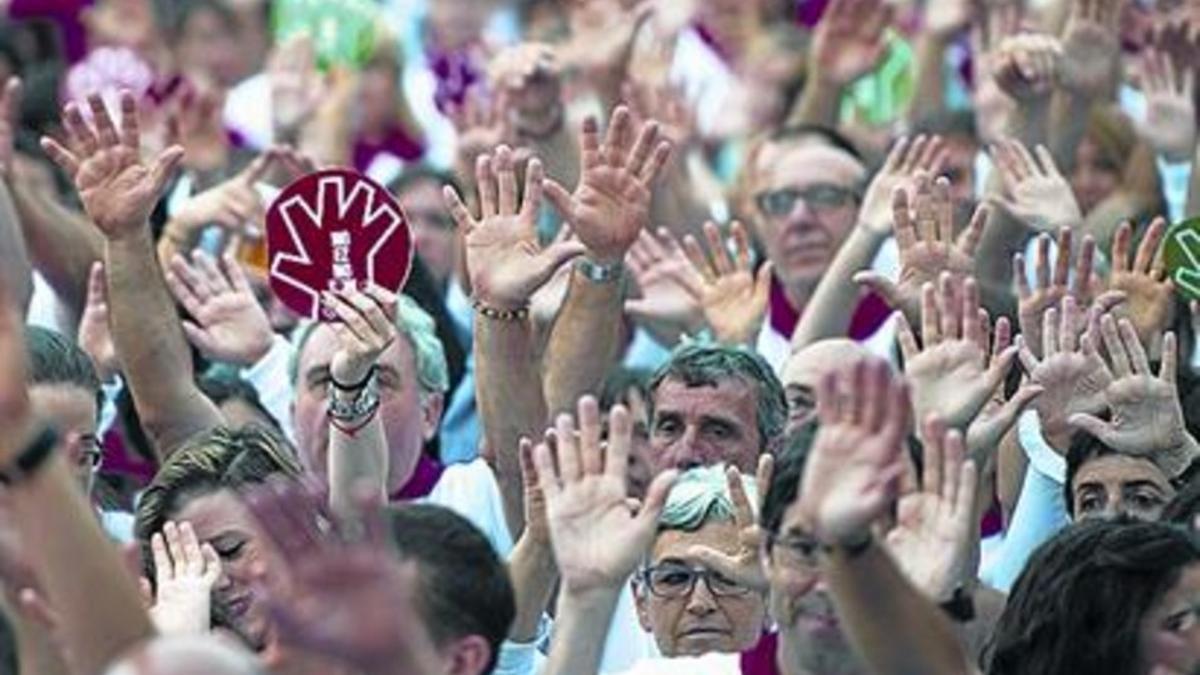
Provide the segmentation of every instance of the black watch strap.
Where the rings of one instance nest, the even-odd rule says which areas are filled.
[[[973,594],[962,586],[958,586],[950,599],[939,604],[940,608],[953,620],[959,623],[968,623],[974,620],[976,612]]]
[[[60,438],[56,429],[50,425],[44,425],[30,443],[18,454],[13,462],[8,466],[0,468],[0,485],[10,486],[21,482],[38,471],[52,454],[58,443]]]

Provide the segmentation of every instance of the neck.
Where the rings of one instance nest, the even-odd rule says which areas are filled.
[[[785,296],[792,307],[802,310],[808,303],[813,293],[815,286],[815,282],[811,283],[807,282],[800,282],[798,283],[786,284],[782,286]]]

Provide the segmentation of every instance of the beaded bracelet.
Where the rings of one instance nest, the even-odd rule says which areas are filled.
[[[473,301],[473,309],[482,316],[488,319],[499,321],[522,321],[528,318],[529,314],[529,310],[528,306],[521,307],[516,309],[502,309],[489,306],[484,304],[478,300]]]

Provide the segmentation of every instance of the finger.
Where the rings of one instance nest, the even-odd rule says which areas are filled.
[[[552,451],[547,443],[543,442],[534,447],[533,459],[539,486],[548,500],[552,500],[558,496],[562,488],[558,472],[555,467],[555,461]]]
[[[1022,300],[1026,299],[1031,295],[1031,291],[1028,280],[1024,256],[1021,252],[1013,255],[1013,264],[1012,275],[1016,284],[1018,294],[1018,298]]]
[[[865,287],[880,297],[891,309],[901,309],[903,304],[898,287],[888,278],[877,272],[857,272],[852,278],[855,283]]]
[[[1043,340],[1042,354],[1045,359],[1059,352],[1060,344],[1058,332],[1060,324],[1060,314],[1057,308],[1052,307],[1043,314],[1042,336]]]
[[[942,487],[944,463],[944,445],[947,429],[946,423],[937,415],[930,415],[923,423],[924,456],[922,488],[922,492],[933,495],[939,495],[942,491]]]
[[[560,184],[554,179],[548,177],[543,180],[543,188],[544,194],[552,206],[566,222],[570,223],[573,214],[572,197],[570,193]]]
[[[922,326],[922,343],[926,349],[941,342],[941,325],[935,287],[931,281],[922,285],[920,302]]]
[[[1127,220],[1118,227],[1114,236],[1111,252],[1111,259],[1112,269],[1113,273],[1130,271],[1130,258],[1129,258],[1132,236],[1132,226]]]
[[[183,160],[185,152],[181,146],[176,145],[167,148],[160,153],[153,164],[150,171],[150,182],[155,196],[161,196],[165,190],[168,183],[174,175],[179,165]]]
[[[505,216],[515,214],[517,209],[517,185],[515,169],[511,150],[505,144],[496,148],[493,160],[493,166],[496,177],[498,195],[497,200],[498,213]]]
[[[180,549],[188,574],[197,577],[202,576],[204,571],[204,561],[199,540],[191,524],[185,521],[179,525]]]
[[[222,264],[225,276],[233,290],[241,294],[253,294],[253,290],[241,265],[233,254],[227,252],[222,259]]]
[[[580,463],[583,475],[598,475],[604,470],[604,463],[600,449],[601,427],[601,419],[598,402],[595,397],[589,395],[581,397],[577,405],[578,436]],[[614,440],[610,433],[610,442]]]
[[[1081,299],[1091,297],[1091,280],[1093,273],[1096,244],[1095,239],[1090,235],[1085,235],[1077,263],[1074,280],[1072,286],[1074,294]]]
[[[174,577],[174,567],[167,551],[166,544],[162,533],[154,533],[151,538],[151,549],[153,562],[157,579],[157,583],[160,587],[165,583],[171,581]]]
[[[1042,234],[1037,238],[1035,253],[1035,282],[1038,289],[1046,289],[1050,287],[1050,277],[1049,256],[1050,240],[1049,236]]]
[[[620,168],[625,166],[628,159],[629,144],[632,131],[632,118],[629,110],[626,106],[620,105],[615,108],[610,119],[610,123],[602,149],[605,161],[614,168]]]
[[[943,478],[940,495],[944,505],[956,505],[960,488],[961,471],[965,456],[965,450],[962,432],[956,429],[952,429],[947,432],[943,442],[943,465],[942,472]]]
[[[893,226],[898,247],[901,255],[917,243],[918,239],[916,228],[911,216],[908,195],[903,187],[896,187],[892,194],[892,204]]]
[[[642,125],[634,144],[629,159],[628,170],[635,175],[641,175],[644,170],[658,139],[659,127],[657,123],[652,120]]]
[[[65,106],[63,114],[63,122],[73,147],[87,157],[94,155],[97,151],[99,146],[98,140],[92,129],[84,119],[78,104],[72,102]]]
[[[1117,325],[1119,335],[1129,359],[1132,372],[1137,375],[1148,376],[1152,374],[1147,354],[1131,321],[1126,318],[1121,318]]]
[[[556,443],[556,453],[561,479],[564,485],[578,482],[582,474],[582,463],[577,442],[575,425],[571,415],[564,413],[558,416],[555,421]]]
[[[735,523],[740,529],[752,526],[755,521],[755,511],[746,493],[741,474],[735,466],[730,465],[725,468],[726,481],[730,497],[734,507],[734,515]]]
[[[1038,358],[1034,354],[1030,348],[1024,336],[1019,334],[1015,339],[1016,345],[1018,349],[1018,356],[1021,362],[1023,368],[1027,373],[1031,373],[1036,370],[1040,363]]]
[[[730,274],[734,271],[734,265],[725,242],[717,225],[711,221],[704,223],[703,229],[714,264],[717,275],[722,276]]]
[[[494,173],[494,166],[493,159],[490,155],[484,154],[476,159],[476,182],[480,205],[481,220],[497,214],[498,200],[498,190]]]
[[[646,496],[638,513],[637,518],[639,529],[649,532],[653,531],[657,525],[671,489],[679,475],[677,470],[672,469],[659,474],[652,482],[647,490]]]
[[[757,492],[760,503],[764,500],[770,488],[774,474],[774,458],[772,454],[765,453],[759,456],[756,473],[756,482]]]
[[[540,213],[543,195],[544,181],[544,168],[541,161],[536,157],[529,160],[525,176],[525,190],[521,210],[522,217],[526,222],[535,223]]]
[[[1174,331],[1167,331],[1164,335],[1161,351],[1161,356],[1159,372],[1159,378],[1174,389],[1177,385],[1178,355],[1178,342]]]
[[[735,253],[736,269],[740,271],[750,271],[752,262],[751,257],[751,247],[749,235],[745,228],[740,221],[734,220],[731,226],[731,232],[735,247]]]
[[[1112,446],[1116,430],[1112,424],[1090,414],[1084,413],[1077,413],[1069,416],[1067,420],[1069,426],[1082,431],[1103,443]]]
[[[907,319],[902,312],[895,312],[897,332],[897,338],[901,351],[904,362],[908,363],[919,354],[920,350],[916,337]]]
[[[95,126],[100,147],[113,147],[119,143],[118,134],[102,98],[99,94],[93,93],[86,98],[92,112],[93,122]]]
[[[638,176],[643,185],[649,185],[653,183],[660,174],[672,155],[672,146],[670,142],[666,140],[659,142],[650,158]]]
[[[687,258],[697,272],[710,284],[714,282],[718,274],[708,259],[708,257],[704,252],[699,243],[692,235],[689,234],[684,237],[683,244],[683,248]]]
[[[1117,378],[1128,377],[1132,372],[1132,366],[1124,344],[1121,338],[1115,319],[1110,315],[1106,315],[1100,319],[1100,330],[1104,345],[1109,357],[1110,367]]]
[[[1064,227],[1059,231],[1058,247],[1054,264],[1054,272],[1052,283],[1056,286],[1067,287],[1070,269],[1072,245],[1072,230],[1068,227]]]
[[[1132,272],[1146,274],[1151,273],[1154,260],[1157,255],[1166,231],[1166,222],[1161,216],[1155,218],[1146,231],[1138,248]]]
[[[862,426],[873,434],[880,431],[884,423],[888,404],[888,382],[890,375],[890,365],[881,359],[873,359],[867,368],[865,387],[866,398],[862,415]]]
[[[230,287],[229,281],[224,275],[212,257],[202,250],[196,250],[193,254],[193,261],[210,295],[218,295],[228,291]]]
[[[42,137],[40,144],[43,150],[51,159],[54,163],[60,167],[67,176],[73,179],[79,171],[80,161],[77,156],[50,137]]]
[[[215,584],[220,577],[223,569],[220,557],[213,546],[207,542],[201,545],[201,555],[204,567],[204,580],[209,584]]]
[[[938,308],[941,315],[941,339],[946,340],[956,340],[960,338],[963,320],[962,311],[962,305],[959,299],[959,288],[951,274],[944,271],[939,277]],[[976,314],[972,312],[969,318],[973,322]]]
[[[474,227],[474,221],[468,209],[462,200],[456,189],[449,185],[443,186],[443,201],[452,218],[455,222],[460,232],[468,232]]]
[[[922,172],[916,176],[916,192],[913,202],[918,235],[924,242],[936,242],[938,235],[938,215],[934,198],[932,182],[928,174]]]
[[[937,178],[934,182],[935,213],[937,220],[937,235],[939,241],[947,244],[954,243],[954,205],[950,195],[950,184],[948,179],[943,176]]]
[[[599,165],[601,160],[600,151],[599,124],[595,117],[589,115],[583,120],[580,130],[581,163],[583,167],[589,168]]]
[[[968,256],[973,258],[978,250],[987,221],[990,215],[990,208],[985,205],[980,205],[974,212],[966,228],[959,237],[957,243],[959,250]]]
[[[963,296],[959,319],[961,323],[960,333],[963,338],[973,344],[981,345],[984,353],[987,353],[987,339],[983,332],[983,327],[978,318],[981,312],[978,285],[973,278],[968,277],[963,283]],[[983,316],[987,316],[985,311]]]

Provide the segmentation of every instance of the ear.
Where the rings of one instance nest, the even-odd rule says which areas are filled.
[[[486,639],[477,635],[470,635],[450,642],[440,649],[444,661],[448,666],[447,672],[456,675],[485,675],[488,671],[488,666],[492,656],[492,648]]]
[[[648,606],[649,602],[648,594],[643,585],[635,582],[631,582],[635,602],[635,606],[639,623],[644,631],[648,633],[653,633],[653,629]]]
[[[422,439],[427,442],[433,438],[437,433],[442,415],[444,403],[444,394],[440,393],[421,394],[422,430]]]

